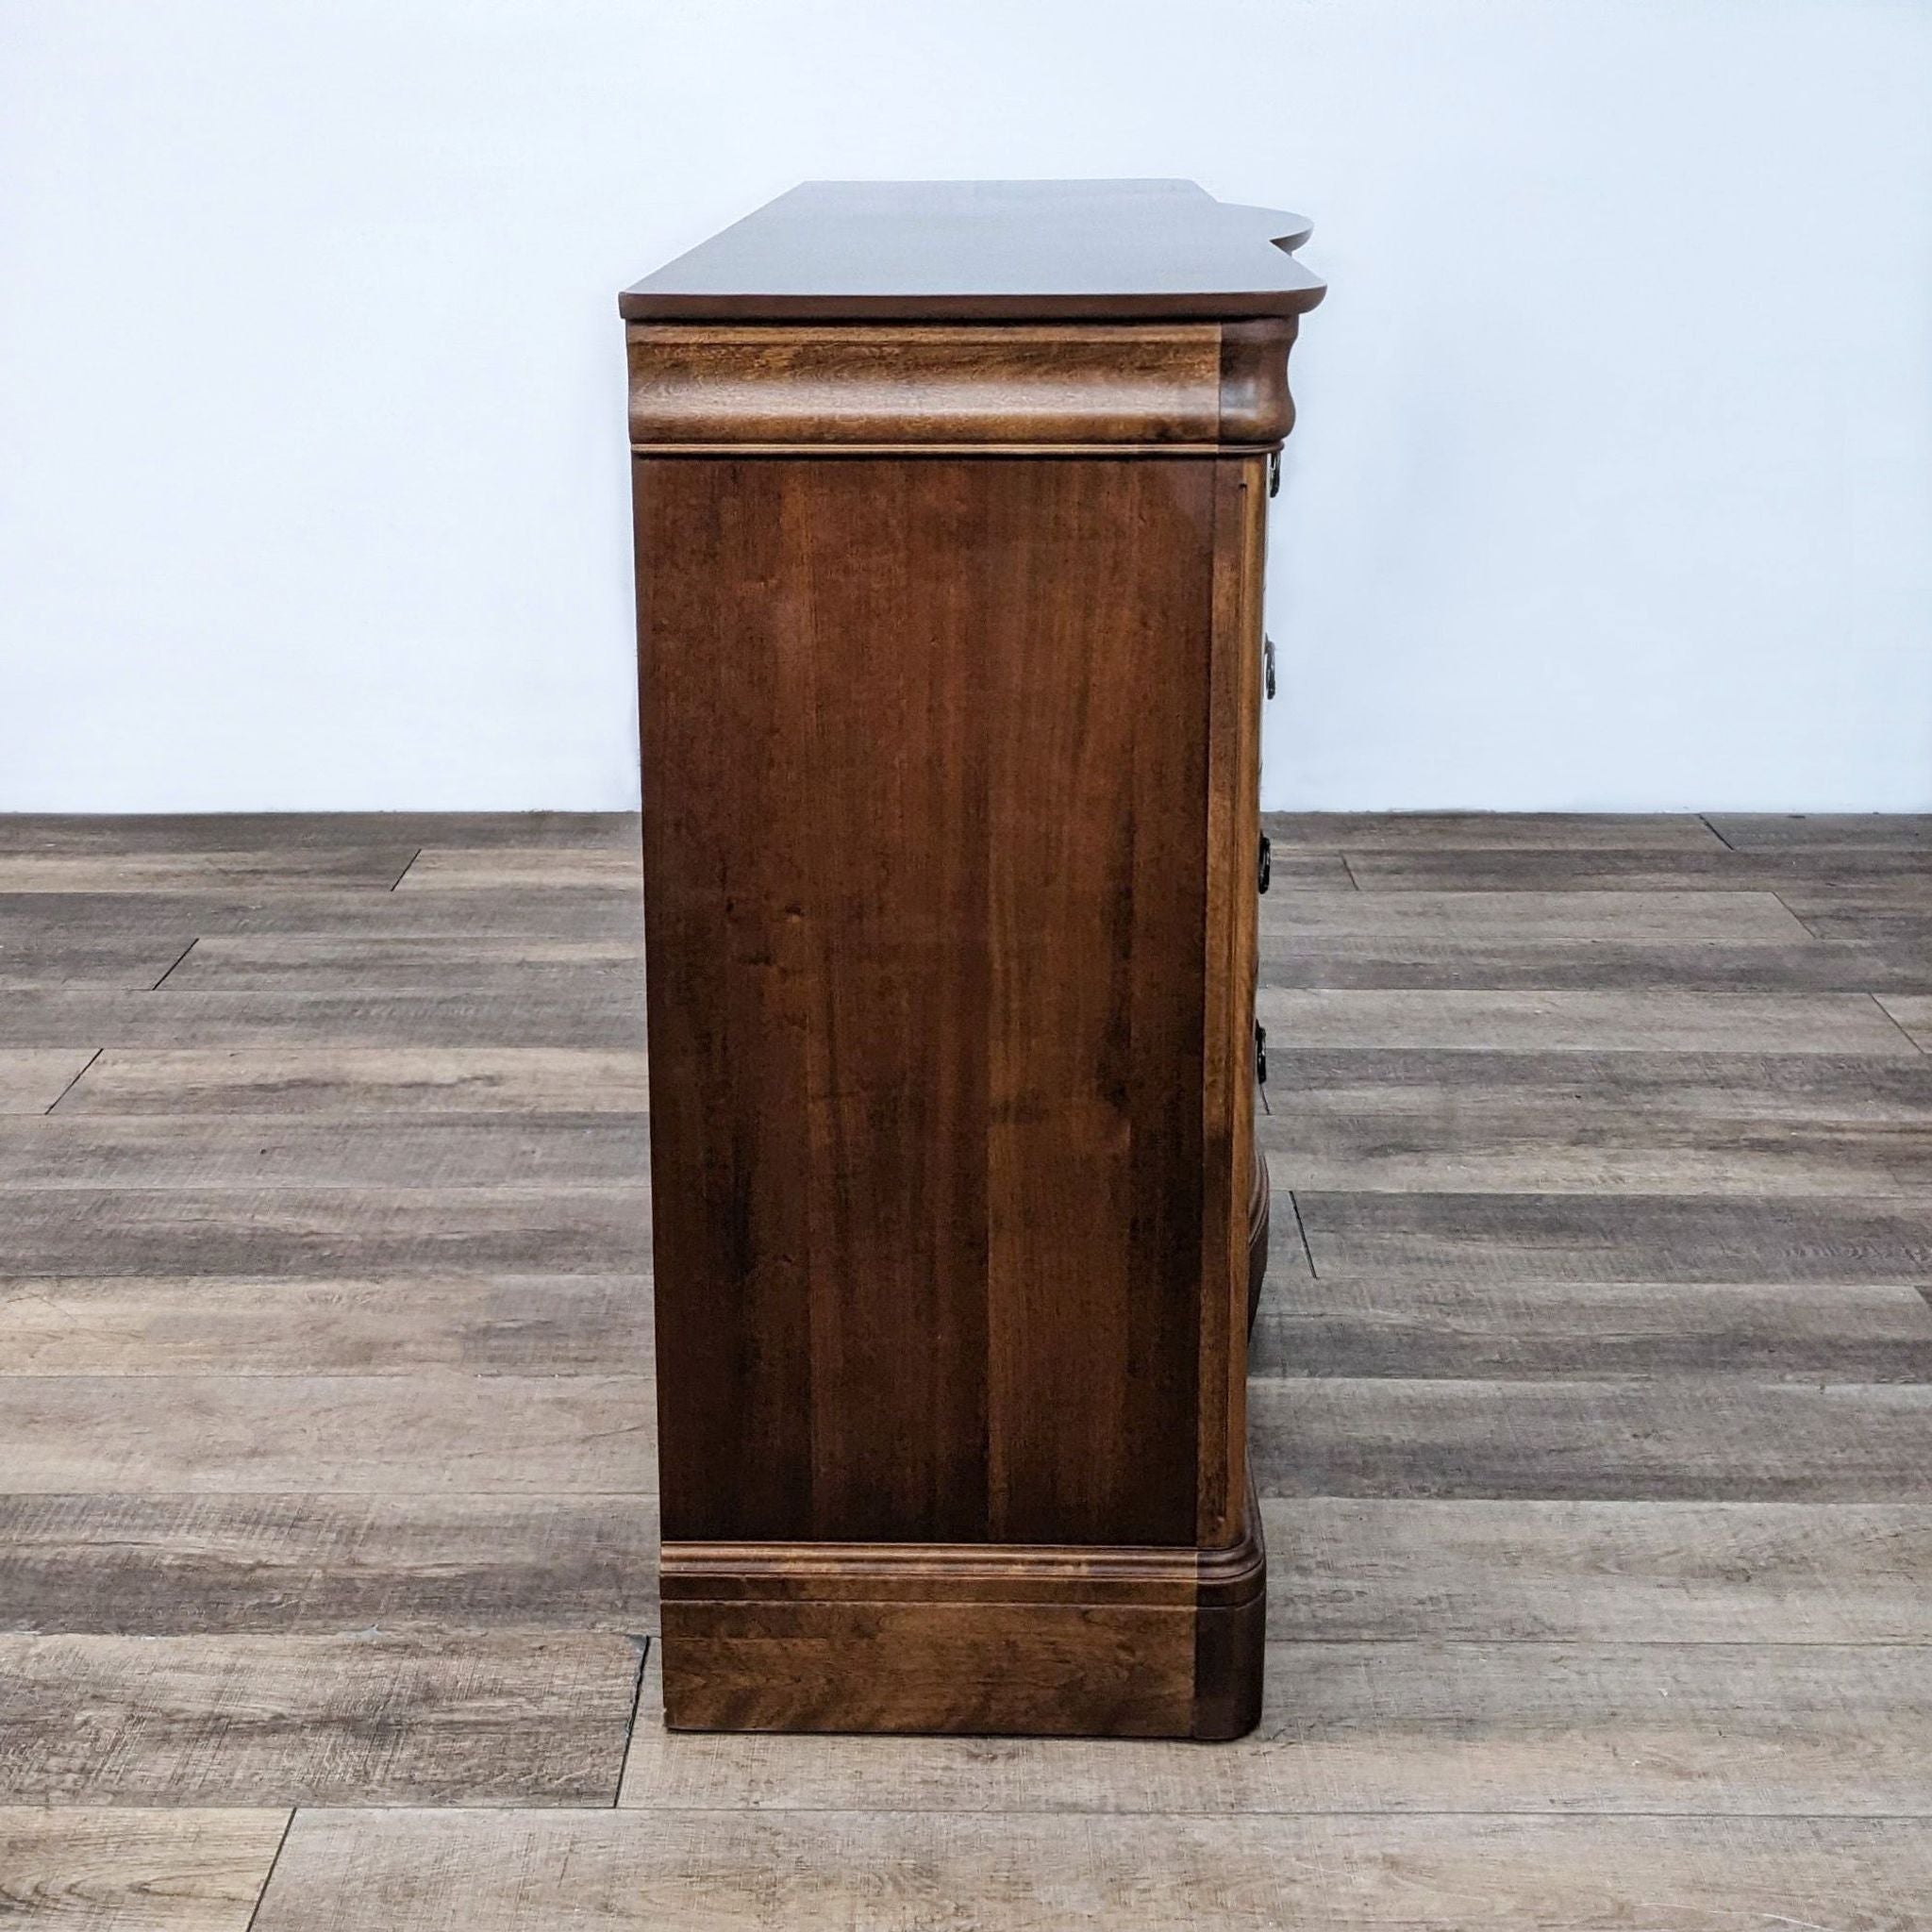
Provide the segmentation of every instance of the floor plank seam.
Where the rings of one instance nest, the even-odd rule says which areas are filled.
[[[424,848],[418,848],[388,890],[393,893],[423,856]]]
[[[246,1932],[255,1932],[260,1911],[281,1857],[292,1828],[298,1807],[291,1806],[264,1874],[247,1924]]]
[[[1296,1191],[1291,1190],[1288,1193],[1304,1254],[1309,1269],[1311,1279],[1320,1279]]]
[[[1791,906],[1782,892],[1773,891],[1768,894],[1790,918],[1794,920],[1808,938],[1819,941],[1823,937],[1799,910]]]
[[[101,1057],[106,1047],[96,1047],[85,1063],[43,1111],[42,1118],[50,1115],[67,1097]]]
[[[1893,1028],[1923,1057],[1932,1057],[1919,1040],[1904,1026],[1890,1011],[1879,995],[1868,991],[1867,996],[1890,1024]]]
[[[630,1709],[610,1808],[614,1810],[620,1807],[640,1714],[643,1686],[652,1641],[651,1634],[628,1633],[637,1643],[639,1652]]]
[[[196,935],[188,944],[148,991],[158,991],[182,963],[199,942],[200,936]]]
[[[1733,851],[1738,850],[1719,827],[1714,824],[1708,815],[1699,814],[1699,820],[1725,850]]]

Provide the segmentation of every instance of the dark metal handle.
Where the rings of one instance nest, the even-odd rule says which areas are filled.
[[[1275,649],[1272,637],[1264,637],[1264,685],[1266,697],[1271,700],[1274,698],[1276,691],[1275,658]]]
[[[1263,834],[1259,839],[1257,874],[1257,891],[1264,894],[1269,891],[1272,873],[1272,844],[1267,835]]]
[[[1267,1030],[1257,1020],[1255,1024],[1255,1044],[1256,1076],[1258,1085],[1265,1086],[1268,1078],[1267,1064]]]

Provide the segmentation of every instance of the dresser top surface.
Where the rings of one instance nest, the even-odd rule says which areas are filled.
[[[1232,319],[1300,313],[1320,301],[1325,286],[1293,258],[1310,225],[1296,214],[1216,201],[1191,181],[1113,181],[808,182],[780,196],[632,286],[619,300],[628,320],[745,322],[871,320]]]

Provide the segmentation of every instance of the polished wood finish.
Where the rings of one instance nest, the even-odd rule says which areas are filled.
[[[932,1731],[1230,1738],[1251,1729],[1258,1715],[1267,1573],[1258,1507],[1250,1495],[1241,1542],[1214,1552],[1155,1547],[907,1543],[666,1543],[662,1581],[666,1722],[695,1729]],[[866,1661],[860,1675],[845,1660],[856,1654]]]
[[[637,493],[650,652],[643,723],[654,805],[644,819],[659,1320],[669,1535],[1191,1543],[1196,1516],[1194,1453],[1148,1467],[1150,1446],[1191,1434],[1199,1305],[1206,847],[1204,699],[1156,719],[1148,693],[1185,689],[1208,606],[1213,462],[805,461],[641,461]],[[1041,603],[1048,582],[1076,641],[1055,640]],[[809,609],[765,588],[809,580]]]
[[[1909,1932],[1922,1923],[1932,1861],[1922,1819],[1475,1816],[1458,1808],[1409,1816],[1180,1816],[852,1810],[826,1806],[807,1809],[541,1814],[301,1813],[291,1830],[254,1932],[332,1932],[380,1924],[388,1932],[528,1932],[535,1901],[559,1924],[592,1924],[601,1932],[728,1932],[766,1924],[802,1932],[913,1932],[948,1922],[1000,1932],[1064,1932],[1086,1920],[1121,1932],[1256,1932],[1264,1927],[1428,1927],[1430,1932],[1616,1932],[1628,1925],[1712,1932],[1752,1912],[1768,1927],[1797,1912],[1815,1932]],[[1186,1790],[1179,1774],[1162,1795]]]
[[[1244,1465],[1245,1333],[1257,1257],[1252,1118],[1261,572],[1268,454],[1287,429],[1291,312],[1249,321],[1208,282],[1195,321],[1029,321],[1000,306],[965,324],[894,320],[633,322],[628,337],[636,514],[669,1722],[683,1726],[1218,1735],[1258,1709],[1262,1576]],[[957,272],[987,294],[1062,224],[1154,277],[1252,225],[1203,197],[1131,185],[1120,193],[805,193],[752,224],[780,256],[820,202],[868,238],[872,293],[896,295],[901,205],[969,233]],[[922,1552],[888,1597],[835,1588],[827,1550],[863,1579],[882,1548]],[[1238,1603],[1200,1595],[1195,1572],[1252,1549]],[[1146,1603],[1121,1551],[1141,1551],[1178,1593]]]
[[[1297,315],[1319,303],[1324,286],[1291,257],[1311,232],[1306,219],[1284,211],[1218,203],[1191,181],[808,182],[781,196],[625,291],[620,308],[627,320],[780,321],[1223,319]]]
[[[681,451],[826,445],[899,449],[904,445],[1079,446],[1192,447],[1206,452],[1228,442],[1270,442],[1286,435],[1293,420],[1285,370],[1297,327],[1292,317],[1257,323],[930,325],[879,325],[858,328],[639,325],[628,330],[630,432],[634,447]]]
[[[650,1384],[614,1385],[610,1363],[649,1371],[648,1281],[579,1240],[587,1219],[646,1249],[636,884],[527,884],[589,847],[636,855],[635,819],[369,816],[0,822],[0,850],[92,859],[89,888],[0,894],[7,1000],[66,1030],[11,1091],[0,1142],[0,1385],[45,1380],[51,1398],[0,1408],[1,1628],[15,1635],[0,1765],[0,1921],[24,1932],[599,1927],[1061,1927],[1072,1910],[1110,1925],[1246,1932],[1285,1909],[1339,1925],[1718,1925],[1753,1914],[1846,1932],[1918,1924],[1932,1890],[1932,1682],[1931,1377],[1932,1058],[1850,1035],[1836,994],[1932,991],[1932,821],[1718,821],[1674,818],[1272,818],[1276,884],[1262,901],[1261,989],[1620,992],[1616,1008],[1508,1012],[1508,1045],[1461,1018],[1454,1047],[1270,1041],[1274,1240],[1252,1357],[1258,1500],[1270,1544],[1268,1696],[1257,1730],[1236,1743],[708,1734],[662,1728]],[[1507,848],[1547,856],[1519,888],[1354,889],[1341,853]],[[434,888],[277,874],[273,857],[334,844],[471,854]],[[1715,853],[1709,874],[1664,891],[1565,891],[1566,853]],[[247,853],[245,889],[205,874],[122,890],[117,854]],[[585,946],[630,961],[624,1026],[571,951]],[[113,1007],[78,999],[111,958],[156,962]],[[230,969],[274,973],[285,998],[256,1004],[222,983]],[[1874,887],[1867,859],[1918,849],[1918,871]],[[144,1001],[143,1046],[95,1053]],[[1774,895],[1755,870],[1772,845],[1797,883]],[[392,1186],[369,1190],[364,1147],[392,1149]],[[500,1443],[491,1397],[503,1376],[516,1440]],[[1724,991],[1687,1028],[1682,995]],[[627,1164],[580,1127],[628,1135]],[[231,951],[184,986],[205,946]],[[278,1488],[237,1490],[258,1461]]]

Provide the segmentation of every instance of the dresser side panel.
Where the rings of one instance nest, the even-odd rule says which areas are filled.
[[[1192,1544],[1201,1282],[1207,739],[1215,463],[1209,460],[820,458],[639,461],[654,1173],[667,1536]]]

